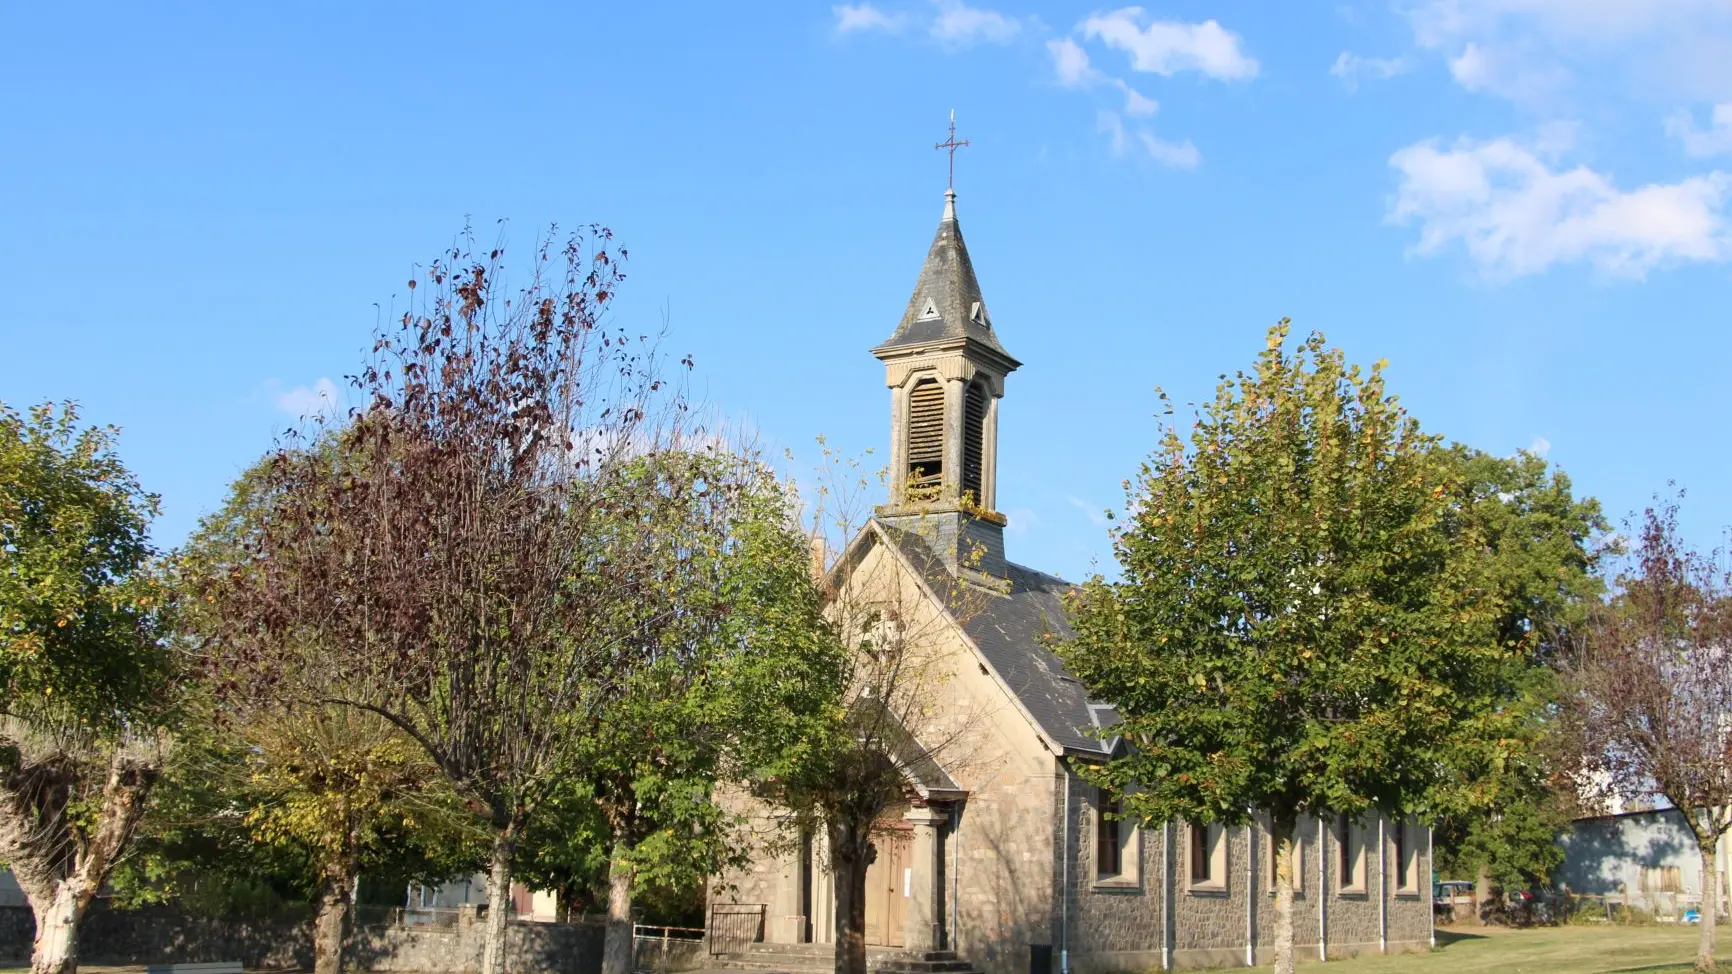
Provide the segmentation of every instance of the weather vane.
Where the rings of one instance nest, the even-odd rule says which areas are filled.
[[[953,108],[949,115],[949,136],[946,141],[935,144],[934,148],[938,150],[947,150],[949,155],[949,178],[948,189],[954,191],[954,157],[956,149],[962,147],[970,145],[970,141],[965,139],[958,142],[955,137],[955,113]]]

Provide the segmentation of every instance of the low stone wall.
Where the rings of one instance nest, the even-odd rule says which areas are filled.
[[[112,910],[98,906],[86,918],[79,935],[82,963],[124,965],[240,960],[248,968],[311,969],[311,918],[259,920],[194,916],[172,908]],[[465,974],[479,968],[484,944],[484,925],[478,922],[451,929],[422,929],[395,926],[361,927],[350,938],[350,959],[360,970],[401,974]],[[546,924],[513,922],[508,928],[507,965],[515,974],[595,974],[600,968],[604,934],[601,924]],[[35,922],[28,908],[0,908],[0,964],[28,964]]]

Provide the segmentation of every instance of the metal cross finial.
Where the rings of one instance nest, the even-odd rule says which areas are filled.
[[[970,140],[956,141],[955,136],[954,110],[951,109],[949,119],[949,138],[944,142],[935,144],[935,149],[942,150],[948,150],[949,158],[949,178],[948,189],[954,190],[954,155],[957,148],[970,145]]]

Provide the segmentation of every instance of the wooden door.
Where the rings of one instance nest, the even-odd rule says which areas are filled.
[[[882,832],[873,839],[878,853],[868,869],[866,887],[866,943],[871,946],[900,947],[904,945],[904,926],[909,879],[907,872],[910,866],[911,837],[907,830],[895,829]]]

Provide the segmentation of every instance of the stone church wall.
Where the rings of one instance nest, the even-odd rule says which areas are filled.
[[[753,855],[743,868],[728,871],[710,883],[709,905],[736,904],[763,905],[765,914],[760,935],[765,942],[790,943],[800,940],[799,923],[791,918],[799,913],[797,841],[784,819],[768,806],[734,789],[722,788],[716,796],[716,803],[728,811],[745,815],[752,835]],[[813,929],[824,941],[832,919],[827,914],[812,918]]]
[[[1387,936],[1390,951],[1429,948],[1431,935],[1432,867],[1429,836],[1423,829],[1415,829],[1418,846],[1409,891],[1396,890],[1392,879],[1389,887],[1387,913]],[[1388,839],[1386,830],[1386,861],[1393,862],[1396,850],[1392,839]],[[1396,873],[1391,866],[1391,876]]]
[[[1053,945],[1051,864],[1055,861],[1054,815],[1056,783],[1053,772],[1037,773],[1018,760],[979,775],[961,812],[959,826],[949,839],[958,867],[945,896],[955,892],[958,917],[955,934],[956,949],[988,974],[1025,974],[1029,969],[1029,944]]]
[[[1324,866],[1319,851],[1319,824],[1316,819],[1301,818],[1296,828],[1299,867],[1295,877],[1294,920],[1294,941],[1297,957],[1311,959],[1318,957],[1320,888],[1319,870]],[[1261,891],[1255,902],[1256,924],[1256,956],[1258,963],[1272,963],[1276,921],[1272,858],[1274,853],[1273,840],[1265,819],[1260,818],[1255,828],[1256,877]]]
[[[1175,823],[1175,861],[1173,962],[1176,968],[1216,966],[1242,966],[1245,962],[1250,926],[1251,891],[1247,887],[1250,843],[1247,829],[1238,827],[1228,828],[1225,837],[1227,848],[1224,876],[1219,888],[1193,889],[1189,880],[1189,843],[1185,840],[1184,827]]]
[[[1325,858],[1328,889],[1325,903],[1328,955],[1331,959],[1381,951],[1382,943],[1379,892],[1382,887],[1382,857],[1377,854],[1377,820],[1364,822],[1366,855],[1362,859],[1363,881],[1353,889],[1343,890],[1341,883],[1340,858],[1340,838],[1334,827],[1326,829]]]
[[[1166,875],[1162,874],[1164,828],[1138,828],[1125,849],[1126,877],[1116,882],[1100,883],[1094,855],[1097,840],[1094,789],[1072,775],[1068,810],[1068,870],[1055,862],[1055,883],[1068,894],[1068,937],[1069,965],[1073,974],[1101,974],[1158,969],[1163,963]],[[1059,803],[1064,804],[1061,779]]]
[[[239,961],[250,969],[310,970],[312,962],[311,919],[239,919],[191,915],[167,906],[121,911],[98,906],[84,919],[79,936],[81,962],[96,965],[126,965]],[[485,931],[480,922],[459,929],[434,930],[387,926],[362,926],[351,934],[351,959],[362,970],[408,974],[462,974],[479,968]],[[509,969],[543,971],[552,974],[595,974],[599,969],[605,928],[599,924],[546,924],[513,922],[508,926],[507,963]],[[35,925],[29,908],[0,907],[0,963],[28,964]]]

